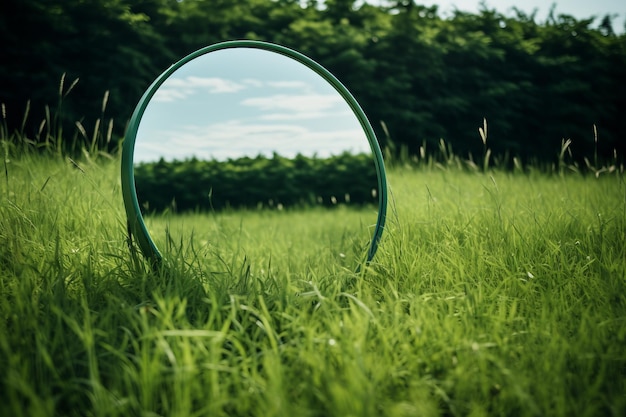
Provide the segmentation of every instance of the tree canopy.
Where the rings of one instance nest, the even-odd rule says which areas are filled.
[[[575,153],[585,156],[597,151],[600,157],[612,157],[615,151],[622,156],[625,150],[626,120],[622,115],[626,106],[626,35],[614,32],[611,17],[579,20],[567,15],[552,15],[543,23],[519,10],[512,16],[484,7],[477,15],[458,11],[446,19],[440,16],[436,7],[425,7],[413,1],[387,1],[384,6],[359,5],[353,0],[209,0],[77,0],[72,2],[48,0],[5,0],[0,6],[0,35],[4,41],[0,71],[0,101],[4,106],[4,121],[10,131],[18,130],[34,140],[41,140],[41,130],[54,122],[64,133],[72,130],[78,120],[85,126],[99,118],[114,121],[116,137],[122,138],[127,120],[144,90],[159,73],[188,53],[215,42],[242,38],[274,42],[297,50],[320,62],[347,86],[361,104],[383,142],[390,139],[416,153],[421,146],[436,146],[442,138],[459,154],[480,153],[483,147],[478,131],[485,118],[489,123],[489,145],[494,152],[541,160],[551,159],[559,150],[563,139],[571,139]],[[107,91],[107,106],[102,104]],[[49,114],[59,115],[56,122]],[[383,121],[389,135],[383,132]]]

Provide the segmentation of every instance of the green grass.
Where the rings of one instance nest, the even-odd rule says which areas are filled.
[[[332,262],[356,270],[359,263],[363,261],[371,242],[377,218],[377,206],[353,207],[341,205],[331,209],[320,207],[273,210],[230,210],[213,213],[196,213],[170,214],[145,216],[146,225],[158,248],[166,254],[184,252],[183,258],[203,257],[202,265],[213,262],[213,268],[219,268],[224,258],[236,258],[238,263],[246,259],[254,269],[282,269],[295,273],[312,263],[318,265]]]
[[[167,249],[165,267],[155,272],[128,246],[119,180],[119,160],[26,156],[8,158],[3,165],[0,186],[0,416],[366,416],[623,416],[626,410],[626,187],[622,170],[596,176],[573,172],[478,170],[435,164],[395,167],[388,173],[393,198],[381,246],[371,265],[356,272],[335,256],[341,247],[333,247],[332,230],[345,227],[345,217],[317,211],[310,213],[281,213],[280,233],[261,227],[265,219],[254,213],[239,218],[205,217],[207,234],[167,241],[164,236],[173,219],[153,220],[159,246]],[[186,220],[202,231],[203,218],[191,216]]]

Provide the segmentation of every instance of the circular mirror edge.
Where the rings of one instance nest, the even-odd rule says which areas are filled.
[[[169,67],[154,80],[140,99],[129,121],[122,147],[121,170],[121,185],[124,205],[127,217],[129,232],[135,236],[139,248],[145,257],[155,264],[160,264],[163,257],[151,238],[144,221],[140,209],[135,186],[133,160],[135,143],[140,121],[147,106],[157,90],[171,74],[193,59],[211,52],[233,48],[252,48],[275,52],[295,60],[309,68],[326,80],[346,101],[358,120],[365,133],[373,154],[378,184],[378,213],[375,228],[367,255],[366,264],[372,260],[377,250],[379,242],[382,236],[386,220],[387,204],[387,180],[382,153],[375,133],[364,111],[350,92],[336,77],[320,64],[303,54],[287,47],[269,42],[252,40],[233,40],[216,43],[197,50],[189,54]]]

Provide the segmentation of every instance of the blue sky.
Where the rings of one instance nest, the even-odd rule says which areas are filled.
[[[140,124],[135,145],[135,162],[154,161],[162,157],[167,160],[195,157],[223,159],[262,154],[269,156],[275,151],[281,155],[291,157],[299,153],[324,157],[346,151],[355,153],[371,151],[365,134],[356,117],[348,105],[334,88],[313,71],[292,59],[273,52],[247,48],[216,51],[194,59],[172,74],[157,91],[147,108]]]

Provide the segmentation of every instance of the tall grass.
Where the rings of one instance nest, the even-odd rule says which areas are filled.
[[[388,161],[392,199],[386,231],[374,261],[356,272],[335,256],[318,257],[319,233],[305,233],[307,224],[341,224],[343,218],[330,219],[326,211],[297,212],[275,236],[253,212],[239,218],[248,226],[239,233],[236,222],[226,216],[205,222],[209,236],[197,233],[168,241],[167,227],[172,228],[174,219],[154,219],[153,226],[167,261],[162,269],[153,271],[128,242],[119,182],[119,157],[96,157],[85,141],[82,156],[22,150],[23,143],[3,137],[4,169],[0,195],[0,415],[21,416],[91,415],[96,416],[466,416],[496,415],[517,416],[625,415],[626,409],[626,234],[626,186],[620,166],[591,175],[565,162],[564,169],[527,166],[514,171],[461,159],[442,145],[442,154]]]
[[[68,96],[78,83],[80,79],[76,78],[67,86],[65,73],[60,77],[56,106],[45,105],[44,110],[44,117],[38,124],[36,131],[28,131],[26,127],[32,125],[29,121],[31,117],[31,103],[27,100],[20,127],[11,132],[8,126],[7,109],[5,103],[0,103],[1,116],[0,127],[0,138],[5,153],[19,154],[42,153],[59,156],[66,155],[76,156],[81,155],[87,158],[105,157],[110,159],[118,150],[113,141],[113,132],[114,122],[112,118],[106,119],[106,110],[109,96],[109,92],[105,90],[102,101],[100,117],[95,120],[91,136],[87,131],[83,121],[73,121],[74,129],[71,135],[64,131],[68,121],[64,117],[64,104]]]

